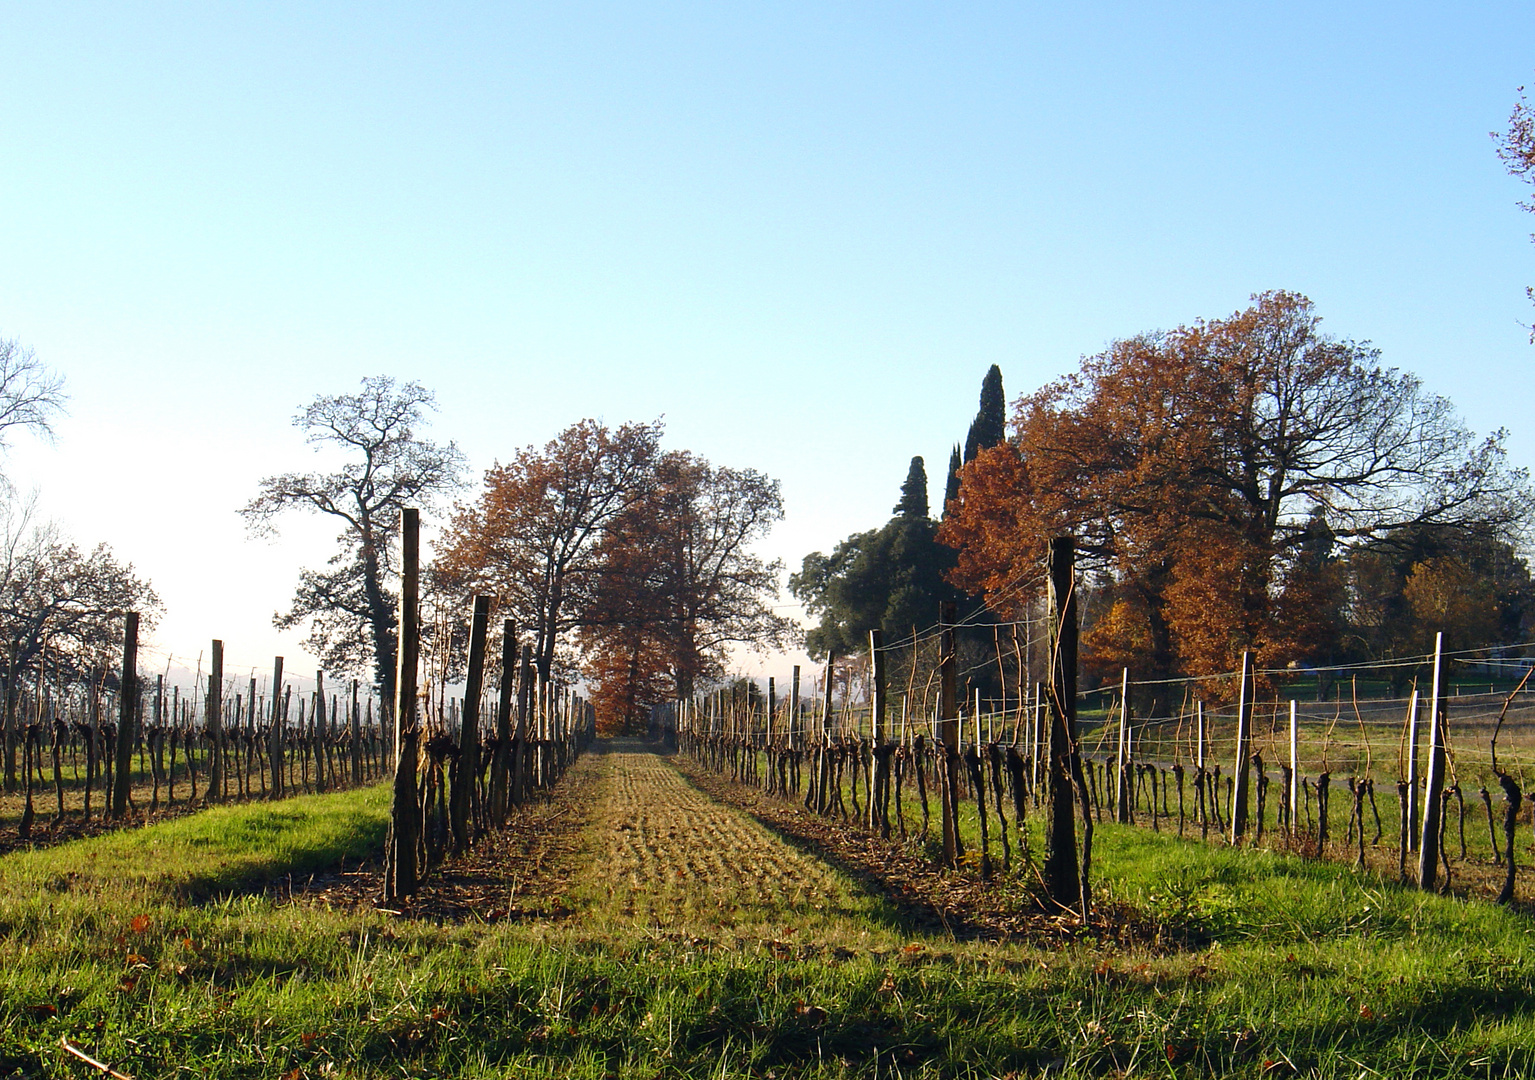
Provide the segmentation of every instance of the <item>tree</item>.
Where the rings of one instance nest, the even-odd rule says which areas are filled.
[[[977,415],[973,421],[967,434],[963,458],[963,463],[969,464],[979,451],[996,445],[1005,439],[1006,406],[1001,369],[993,363],[983,379]]]
[[[950,512],[950,504],[959,496],[960,486],[960,471],[962,466],[961,447],[956,443],[951,451],[946,478],[944,501],[940,516],[945,518]]]
[[[393,542],[403,507],[424,507],[456,485],[464,460],[454,442],[441,445],[419,437],[416,431],[435,404],[434,394],[417,383],[379,376],[363,378],[358,393],[316,397],[293,421],[315,449],[339,449],[351,458],[332,472],[286,473],[262,479],[259,494],[240,511],[253,533],[273,535],[277,516],[295,507],[337,518],[344,524],[327,571],[303,570],[291,609],[274,616],[274,625],[286,629],[308,622],[311,635],[306,643],[333,672],[356,672],[371,659],[382,700],[393,701],[395,685],[397,600],[391,584],[395,572]]]
[[[1511,114],[1507,133],[1493,132],[1492,136],[1499,141],[1498,153],[1510,174],[1535,186],[1535,113],[1525,97],[1524,86],[1517,89],[1519,99]],[[1535,199],[1518,204],[1527,211],[1535,213]],[[1535,302],[1535,285],[1525,289],[1529,298]],[[1535,344],[1535,327],[1531,327],[1531,340]]]
[[[754,470],[716,466],[683,450],[661,456],[647,491],[607,532],[602,543],[603,568],[599,585],[587,614],[588,674],[614,679],[623,687],[631,722],[640,719],[640,706],[674,697],[690,697],[700,682],[723,676],[730,646],[782,646],[793,624],[773,613],[769,602],[776,597],[781,564],[764,562],[750,550],[783,516],[779,483]],[[670,685],[658,697],[663,673]]]
[[[917,514],[913,478],[920,468],[921,458],[915,458],[894,517],[880,529],[853,534],[837,544],[829,555],[816,551],[804,557],[800,571],[790,576],[789,589],[821,623],[806,634],[806,649],[814,656],[833,651],[844,656],[867,650],[871,629],[881,629],[892,644],[910,636],[914,627],[925,628],[934,622],[941,602],[962,599],[944,577],[955,566],[953,552],[937,542],[937,525],[925,513]],[[920,501],[925,512],[925,474]]]
[[[955,583],[986,594],[999,611],[1017,600],[1018,585],[1037,576],[1047,537],[1074,532],[1084,558],[1107,570],[1123,601],[1123,618],[1137,620],[1146,651],[1122,658],[1150,679],[1227,670],[1239,648],[1256,647],[1266,663],[1287,662],[1301,644],[1286,637],[1282,592],[1302,582],[1303,554],[1316,537],[1318,514],[1336,542],[1352,547],[1403,527],[1432,525],[1467,535],[1495,535],[1520,528],[1534,504],[1526,474],[1505,465],[1501,432],[1479,442],[1460,424],[1448,400],[1426,393],[1417,377],[1381,366],[1376,349],[1324,335],[1309,299],[1275,291],[1254,297],[1254,305],[1225,319],[1123,340],[1018,404],[1013,442],[982,451],[962,473],[961,492],[939,534],[959,551]]]
[[[615,430],[588,418],[570,426],[542,447],[525,447],[507,465],[497,464],[485,472],[483,489],[475,502],[457,506],[440,545],[436,568],[466,594],[476,592],[497,596],[503,612],[535,635],[534,657],[541,679],[550,679],[559,645],[588,621],[586,611],[597,591],[604,564],[600,547],[606,528],[647,495],[657,456],[662,423],[626,424]]]
[[[162,605],[150,584],[137,577],[131,564],[120,562],[105,543],[85,552],[50,526],[30,530],[19,543],[8,544],[0,571],[0,642],[6,674],[4,707],[6,732],[15,732],[18,703],[24,686],[42,679],[44,662],[55,685],[116,686],[114,661],[120,656],[124,612],[139,611],[143,630],[153,628]],[[7,787],[14,787],[14,742],[7,740]]]
[[[929,503],[924,459],[920,456],[914,456],[911,460],[907,477],[902,486],[900,502],[893,508],[893,513],[903,517],[914,519],[927,519],[929,515]]]
[[[52,419],[62,411],[66,400],[63,377],[37,359],[33,350],[22,345],[15,339],[0,338],[0,450],[5,448],[8,435],[12,429],[26,429],[45,438],[52,438]]]

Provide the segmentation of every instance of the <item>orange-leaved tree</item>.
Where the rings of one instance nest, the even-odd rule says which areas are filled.
[[[1036,577],[1050,535],[1075,533],[1085,562],[1105,574],[1117,627],[1098,644],[1136,643],[1132,654],[1098,657],[1100,662],[1127,663],[1146,679],[1229,670],[1239,649],[1256,648],[1265,663],[1320,659],[1338,640],[1338,627],[1317,627],[1314,615],[1326,610],[1341,619],[1343,574],[1329,568],[1330,550],[1318,553],[1319,529],[1331,544],[1354,545],[1407,526],[1429,524],[1479,536],[1517,529],[1534,504],[1525,473],[1505,465],[1501,432],[1479,442],[1461,425],[1447,399],[1427,393],[1416,376],[1380,365],[1375,348],[1326,336],[1310,301],[1295,293],[1270,291],[1228,318],[1122,340],[1082,362],[1079,370],[1016,402],[1010,442],[981,453],[962,472],[960,493],[939,536],[960,551],[955,584],[984,593],[999,610],[1016,609],[1018,584]]]

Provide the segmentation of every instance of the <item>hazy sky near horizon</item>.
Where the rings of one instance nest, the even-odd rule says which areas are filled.
[[[334,528],[294,515],[277,542],[248,539],[236,514],[264,475],[313,463],[290,418],[313,394],[346,392],[371,373],[421,381],[439,396],[432,435],[460,443],[473,473],[587,415],[615,423],[665,416],[668,444],[781,479],[787,516],[763,550],[788,564],[888,518],[912,454],[924,454],[937,493],[951,444],[963,439],[986,367],[1000,364],[1010,398],[1037,388],[1116,338],[1234,312],[1255,292],[1283,287],[1310,295],[1333,335],[1365,341],[1454,401],[1477,432],[1506,427],[1514,463],[1535,465],[1529,398],[1533,218],[1515,205],[1531,192],[1505,173],[1491,141],[1535,67],[1535,9],[1527,4],[592,4],[4,4],[0,105],[0,335],[18,339],[68,378],[71,402],[52,446],[17,438],[3,468],[83,545],[104,540],[154,582],[167,607],[153,647],[190,659],[221,636],[234,669],[314,665],[269,624],[304,566],[323,563]],[[783,661],[750,660],[747,671],[776,673]]]

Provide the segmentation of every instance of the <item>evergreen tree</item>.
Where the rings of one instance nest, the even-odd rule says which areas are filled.
[[[942,516],[947,516],[949,504],[958,497],[960,485],[959,472],[962,466],[961,451],[959,444],[955,444],[952,450],[949,465]]]
[[[996,445],[1005,439],[1005,398],[1001,371],[998,365],[993,364],[983,379],[977,414],[969,429],[964,449],[963,462],[967,464],[974,459],[979,451]]]
[[[894,507],[893,512],[905,518],[926,519],[929,515],[927,483],[924,460],[921,456],[914,456],[911,460],[908,475],[901,489],[901,498],[898,504]]]

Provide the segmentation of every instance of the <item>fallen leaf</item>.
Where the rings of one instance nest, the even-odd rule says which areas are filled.
[[[130,922],[129,926],[131,931],[136,934],[145,932],[151,926],[151,920],[148,915],[142,914],[134,917]]]

